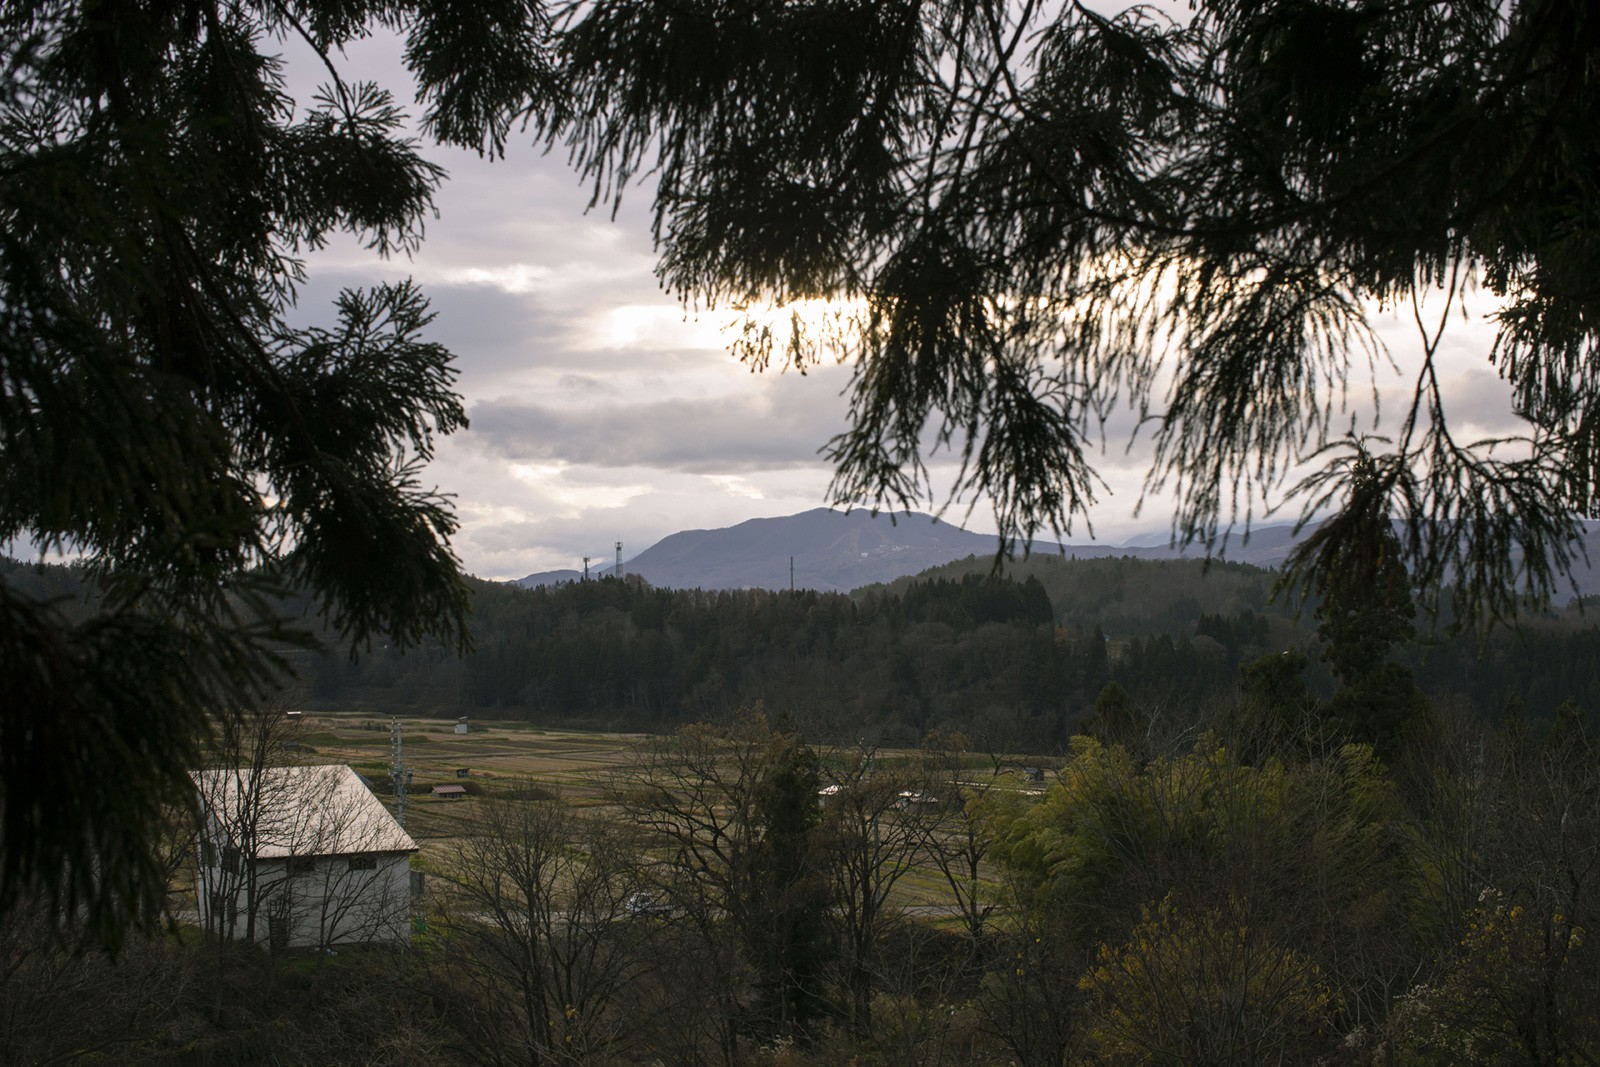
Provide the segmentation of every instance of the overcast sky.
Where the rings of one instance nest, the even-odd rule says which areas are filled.
[[[648,222],[648,190],[635,190],[615,222],[605,210],[586,213],[587,193],[560,155],[546,156],[523,144],[493,164],[461,150],[430,149],[428,154],[450,171],[422,250],[412,259],[383,260],[344,240],[315,255],[300,304],[306,317],[324,320],[338,288],[409,276],[421,283],[438,315],[431,336],[455,352],[471,427],[440,442],[430,478],[454,497],[461,527],[454,546],[469,573],[497,579],[609,560],[619,539],[628,559],[677,530],[722,527],[757,517],[786,515],[826,504],[831,470],[817,450],[845,427],[847,368],[827,365],[807,374],[751,373],[726,352],[725,313],[688,314],[656,285]],[[1462,436],[1509,430],[1503,386],[1484,359],[1491,334],[1477,308],[1450,330],[1452,416]],[[1111,488],[1093,514],[1094,541],[1117,544],[1135,535],[1164,534],[1172,517],[1165,501],[1153,500],[1134,516],[1148,453],[1126,449],[1129,420],[1114,430],[1097,468]],[[371,78],[409,99],[397,41],[379,39],[352,50],[343,69],[347,78]],[[1379,329],[1401,360],[1416,348],[1412,323],[1390,316]],[[960,504],[945,517],[984,533],[994,529],[986,500],[970,513]],[[291,93],[306,101],[316,68],[291,58]],[[1385,373],[1378,388],[1397,400],[1410,389],[1403,376]],[[1071,541],[1088,542],[1088,531],[1075,527]]]

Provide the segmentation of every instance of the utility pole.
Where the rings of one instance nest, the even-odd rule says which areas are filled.
[[[589,566],[591,558],[590,556],[583,556],[583,581],[589,581]]]
[[[619,540],[615,543],[616,553],[615,576],[620,579],[623,577],[623,565],[622,558],[623,542]]]
[[[395,716],[391,721],[392,766],[393,784],[396,802],[396,819],[403,830],[405,824],[405,795],[406,775],[403,760],[403,727]]]
[[[795,589],[794,557],[791,555],[789,563],[790,577],[790,592],[793,593]]]

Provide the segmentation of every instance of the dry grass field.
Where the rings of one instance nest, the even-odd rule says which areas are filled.
[[[405,805],[406,828],[421,848],[421,866],[437,870],[443,851],[471,812],[474,798],[446,799],[413,790],[438,785],[466,785],[475,792],[531,788],[558,795],[576,806],[602,803],[607,775],[626,759],[644,735],[548,730],[520,722],[470,722],[468,734],[456,734],[456,719],[401,717],[404,763],[413,774]],[[395,806],[390,783],[392,752],[390,718],[366,713],[318,713],[306,713],[297,734],[304,753],[312,761],[347,763],[370,780],[391,811]]]
[[[646,735],[548,729],[517,721],[469,721],[467,734],[457,734],[455,718],[401,717],[405,766],[413,773],[405,805],[405,827],[419,845],[418,866],[438,873],[449,868],[452,843],[473,813],[478,797],[501,791],[530,789],[556,796],[575,806],[597,806],[606,803],[607,781],[613,771],[628,761]],[[391,718],[368,713],[307,712],[295,732],[304,757],[314,762],[347,763],[369,779],[391,812],[396,805],[389,785],[392,765]],[[941,910],[950,892],[936,871],[924,868],[908,873],[894,896],[901,905]],[[431,796],[428,790],[435,785],[467,785],[474,795],[453,799]],[[1003,774],[997,781],[1001,788],[1033,792],[1017,775]],[[886,766],[914,758],[913,752],[880,752],[876,756]],[[853,758],[853,750],[824,753],[824,762]],[[974,777],[987,776],[987,762],[979,757],[973,768]]]

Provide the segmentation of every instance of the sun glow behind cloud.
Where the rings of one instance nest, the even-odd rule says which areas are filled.
[[[495,268],[468,268],[447,272],[442,280],[448,283],[473,285],[480,284],[490,285],[512,294],[526,294],[539,291],[553,275],[552,269],[546,266],[517,263],[508,266]]]
[[[723,350],[725,346],[719,326],[705,319],[686,315],[682,308],[673,303],[650,304],[631,304],[603,309],[579,325],[577,344],[591,350],[679,348],[686,349]]]
[[[824,356],[837,357],[842,354],[832,342],[841,338],[840,329],[865,308],[863,301],[838,302],[815,299],[786,303],[693,311],[673,302],[633,303],[601,308],[583,320],[578,332],[579,345],[592,350],[656,348],[667,346],[726,354],[739,339],[767,332],[780,349],[797,325],[806,337],[824,346]]]
[[[572,476],[576,469],[575,465],[563,463],[537,464],[511,463],[507,468],[513,478],[537,492],[542,500],[567,514],[576,514],[588,509],[606,509],[623,507],[652,491],[651,483],[645,481],[605,484],[586,479],[576,481]]]
[[[758,486],[745,477],[729,475],[710,475],[707,479],[710,483],[717,486],[731,496],[740,497],[756,500],[766,499],[766,493]]]

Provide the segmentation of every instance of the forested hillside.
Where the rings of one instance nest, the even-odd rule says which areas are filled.
[[[993,718],[1009,731],[1065,740],[1067,709],[1090,704],[1107,677],[1103,637],[1055,627],[1051,603],[1038,582],[940,581],[918,585],[904,596],[870,594],[858,600],[841,594],[655,590],[635,581],[604,580],[529,590],[483,585],[474,590],[475,652],[457,664],[425,653],[394,657],[380,649],[354,662],[324,657],[307,663],[308,701],[322,705],[401,700],[457,703],[471,714],[560,720],[597,725],[663,727],[722,714],[758,699],[819,735],[856,735],[864,726],[916,738],[935,724]]]
[[[931,728],[958,729],[1000,747],[1054,751],[1079,730],[1106,684],[1113,680],[1148,714],[1175,727],[1238,701],[1240,668],[1269,653],[1302,649],[1307,695],[1327,698],[1337,685],[1316,642],[1314,607],[1273,600],[1276,572],[1238,564],[1045,557],[1016,563],[1007,575],[991,576],[991,560],[975,559],[849,596],[812,592],[666,590],[610,579],[525,590],[481,582],[473,592],[474,652],[459,660],[436,649],[303,657],[304,699],[314,707],[453,707],[473,716],[524,718],[608,727],[667,728],[762,700],[814,736],[841,738],[867,731],[886,743],[913,743]],[[1433,638],[1424,624],[1417,643],[1394,653],[1429,697],[1496,718],[1509,699],[1520,699],[1531,717],[1549,717],[1568,699],[1589,710],[1600,705],[1600,632],[1590,619],[1573,609],[1526,619],[1518,632],[1499,632],[1480,650],[1476,641]]]

